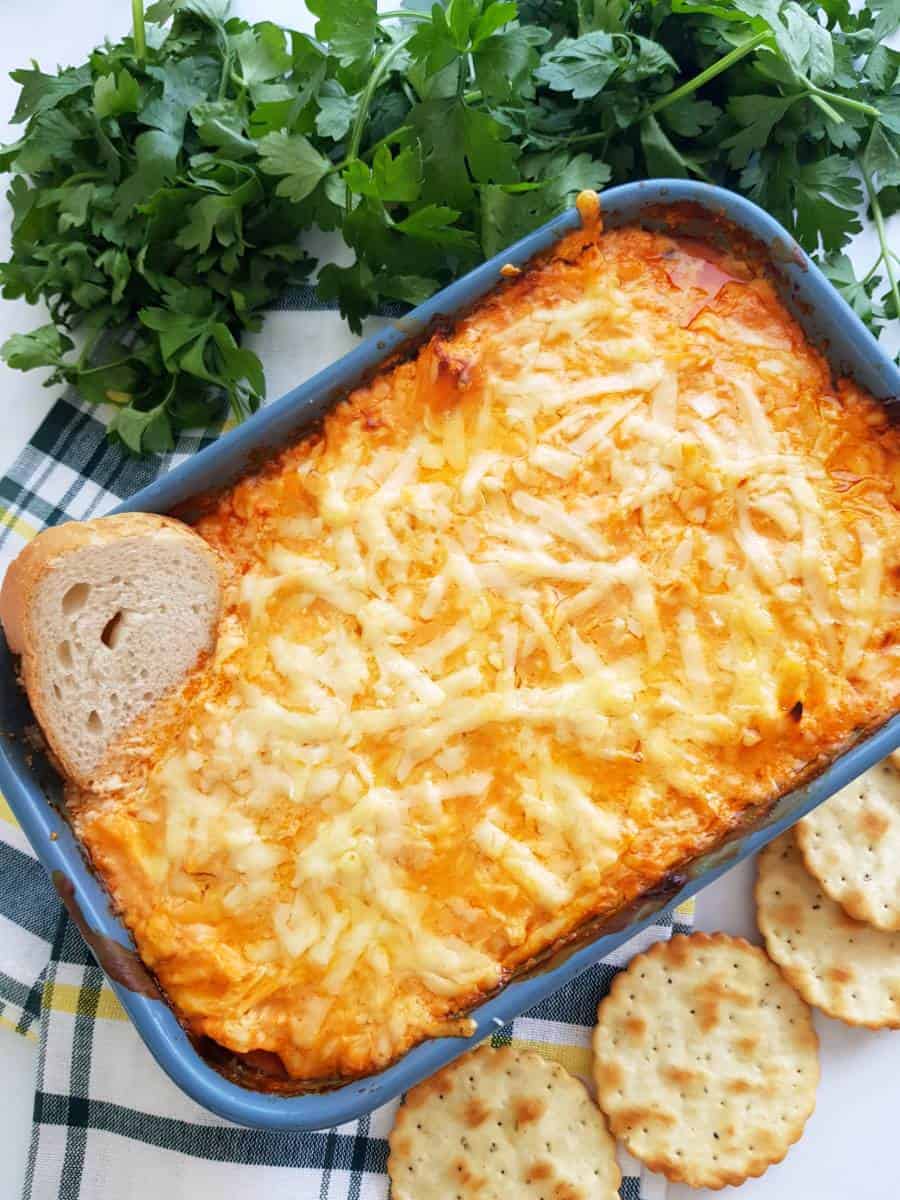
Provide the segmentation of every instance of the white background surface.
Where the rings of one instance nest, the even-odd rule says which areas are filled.
[[[900,1033],[854,1030],[816,1014],[816,1024],[821,1038],[822,1074],[817,1106],[800,1143],[792,1149],[785,1162],[743,1186],[740,1200],[845,1200],[852,1195],[872,1200],[893,1200],[900,1192],[892,1165],[896,1161],[897,1115],[900,1092]],[[8,0],[0,0],[0,117],[13,111],[18,89],[8,78],[8,72],[36,57],[44,69],[76,63],[105,36],[118,37],[128,29],[128,0],[47,0],[29,4]],[[12,1200],[20,1194],[28,1150],[36,1054],[34,1045],[0,1028],[0,1200]],[[41,389],[39,372],[15,373],[0,363],[0,472],[4,471],[27,441],[54,399],[54,392]],[[698,928],[719,929],[757,939],[751,896],[753,865],[741,866],[704,892],[698,900]],[[295,0],[244,0],[234,6],[241,15],[275,20],[297,28],[309,28],[304,6]],[[48,318],[22,303],[0,302],[0,342],[12,332],[34,328]],[[858,239],[851,253],[858,267],[867,269],[877,253],[873,234],[869,230]],[[0,252],[6,256],[9,215],[5,200],[0,205]],[[269,394],[275,396],[299,380],[269,373]],[[267,339],[278,339],[278,315],[269,319],[259,347],[264,359]],[[669,1200],[715,1195],[673,1185]],[[13,141],[19,132],[0,122],[0,141]],[[339,350],[322,341],[322,366]],[[890,227],[892,243],[900,245],[900,222],[896,217]],[[311,325],[321,320],[311,313],[303,319]]]

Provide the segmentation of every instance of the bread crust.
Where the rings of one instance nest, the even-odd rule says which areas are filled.
[[[172,538],[188,544],[194,552],[205,557],[219,580],[219,608],[216,627],[221,619],[222,601],[228,569],[221,555],[187,525],[173,518],[151,513],[124,513],[100,517],[83,522],[73,521],[43,530],[24,548],[10,565],[0,588],[0,619],[10,650],[20,657],[20,676],[34,714],[62,774],[80,787],[89,787],[92,779],[103,774],[111,752],[108,746],[103,762],[87,777],[77,769],[54,733],[38,678],[37,666],[42,632],[33,625],[34,600],[41,581],[68,554],[89,547],[99,547],[132,538],[147,537]]]

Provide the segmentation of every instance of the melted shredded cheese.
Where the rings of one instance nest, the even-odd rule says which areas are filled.
[[[276,469],[242,482],[199,527],[238,572],[230,628],[194,699],[149,758],[142,784],[81,813],[81,830],[150,962],[190,1026],[237,1050],[274,1050],[294,1077],[320,1078],[376,1070],[591,915],[610,913],[727,830],[743,807],[776,796],[810,763],[898,704],[897,438],[872,401],[847,385],[836,399],[826,370],[763,281],[725,286],[696,319],[698,294],[675,287],[664,266],[680,247],[659,235],[621,229],[517,279],[413,360],[379,376],[326,419],[323,435],[288,451]]]

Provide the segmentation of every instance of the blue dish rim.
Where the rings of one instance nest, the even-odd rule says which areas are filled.
[[[287,1096],[252,1091],[223,1077],[199,1055],[168,1005],[108,980],[156,1062],[189,1097],[217,1115],[246,1126],[274,1130],[316,1130],[338,1126],[374,1110],[429,1075],[562,986],[761,847],[863,771],[900,746],[900,714],[840,756],[812,782],[779,798],[760,827],[737,835],[695,862],[674,893],[649,899],[637,919],[616,932],[605,934],[568,953],[562,962],[510,983],[470,1014],[477,1026],[472,1038],[429,1039],[380,1073],[327,1091]],[[258,455],[272,450],[299,435],[361,379],[441,319],[454,318],[497,284],[503,264],[523,265],[579,226],[577,210],[570,209],[479,267],[383,331],[368,338],[348,354],[129,499],[115,510],[166,512],[230,482]],[[886,403],[900,397],[900,373],[853,312],[781,225],[748,200],[712,185],[683,180],[653,180],[615,187],[601,196],[604,220],[610,224],[639,222],[646,210],[689,203],[725,220],[768,248],[783,296],[813,341],[823,345],[836,373],[849,374]],[[75,906],[90,929],[128,948],[134,945],[101,886],[88,868],[68,824],[44,794],[19,745],[5,732],[0,738],[0,787],[47,872],[70,881]],[[13,663],[5,646],[0,649],[0,672],[5,688],[13,688]]]

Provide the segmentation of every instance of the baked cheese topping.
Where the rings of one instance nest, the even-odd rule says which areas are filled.
[[[612,912],[721,837],[747,807],[771,800],[857,732],[894,712],[900,695],[898,437],[880,406],[847,382],[838,386],[754,268],[690,242],[626,228],[561,244],[556,257],[504,285],[447,335],[435,335],[414,360],[384,372],[327,417],[323,430],[232,490],[197,528],[235,564],[238,582],[216,657],[168,733],[150,748],[141,784],[83,806],[79,827],[149,962],[189,1026],[237,1052],[274,1051],[294,1078],[319,1080],[376,1070],[500,985],[509,973],[595,916]]]

